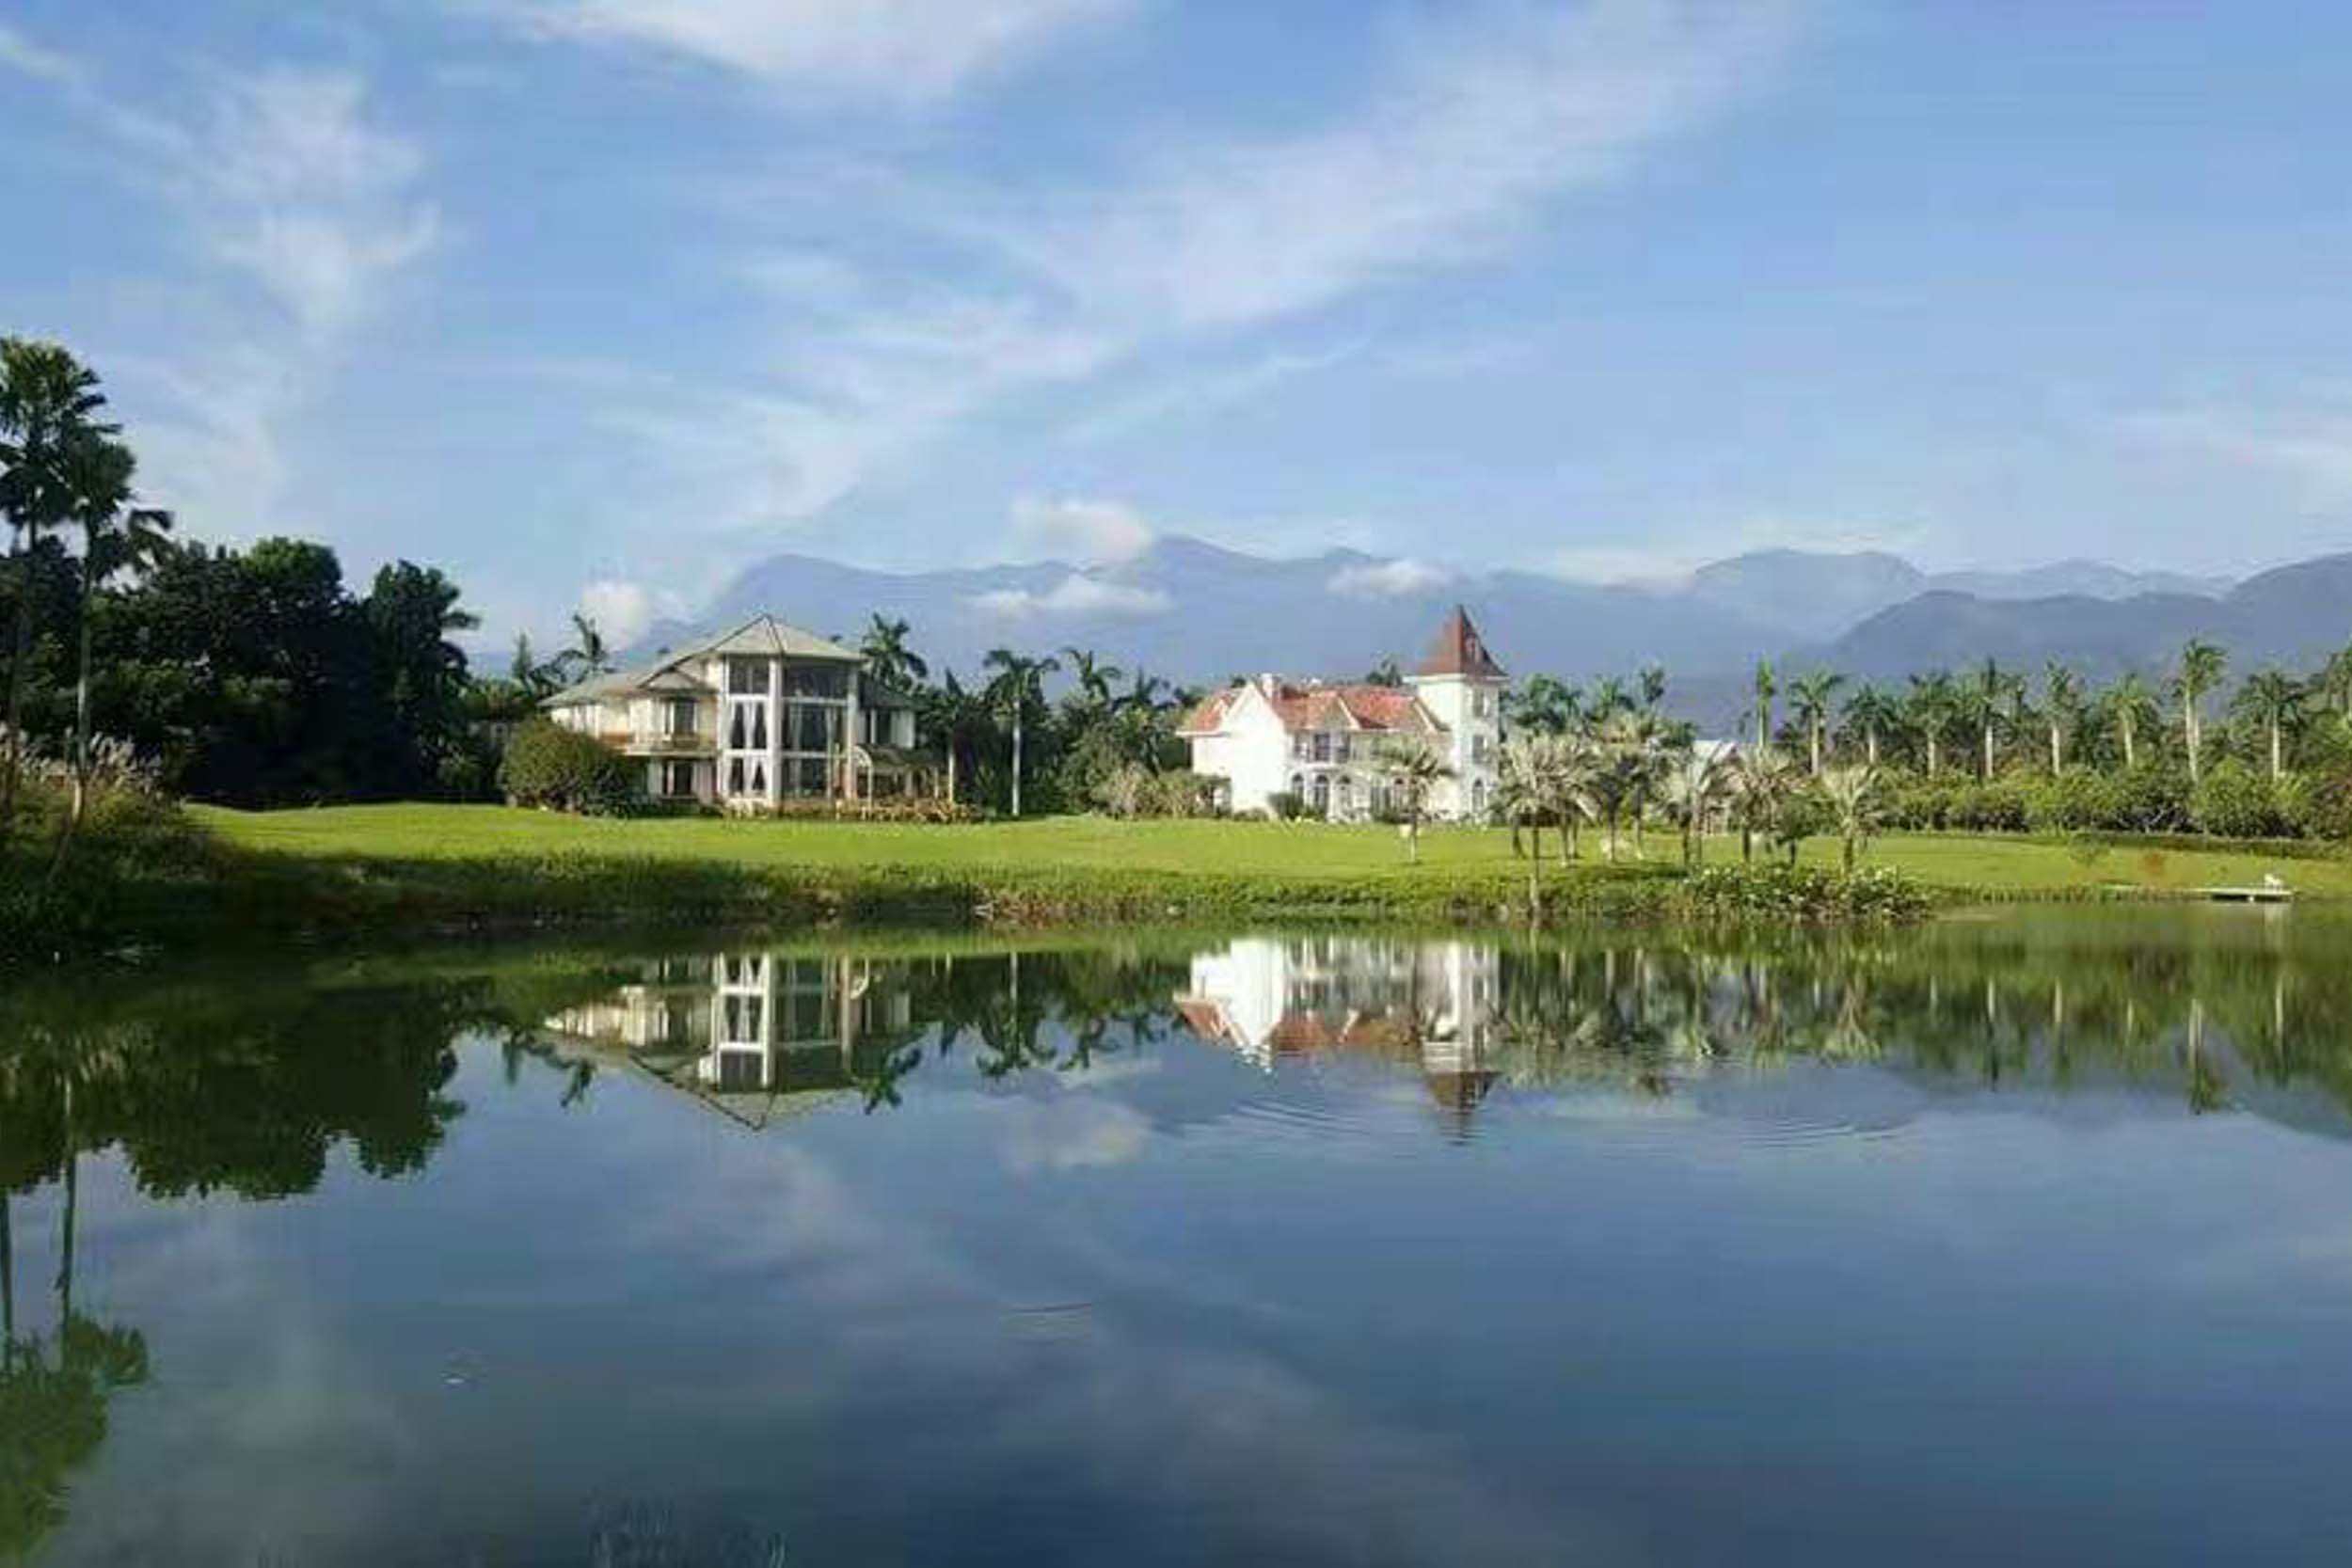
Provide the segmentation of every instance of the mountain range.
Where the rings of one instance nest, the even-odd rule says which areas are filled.
[[[2131,667],[2154,672],[2191,636],[2228,646],[2240,671],[2266,661],[2311,665],[2352,640],[2352,553],[2300,562],[2234,582],[2077,560],[2013,571],[1928,572],[1891,553],[1762,550],[1715,562],[1674,581],[1598,584],[1521,570],[1467,572],[1342,548],[1306,557],[1261,557],[1181,535],[1162,535],[1130,559],[1099,567],[1053,562],[904,573],[880,572],[798,554],[774,555],[744,570],[696,617],[656,625],[631,652],[642,657],[765,613],[853,641],[873,612],[910,621],[912,643],[935,665],[972,674],[990,647],[1089,648],[1120,666],[1196,685],[1263,671],[1353,677],[1391,657],[1409,667],[1452,605],[1466,603],[1507,667],[1579,679],[1659,662],[1675,674],[1677,709],[1707,723],[1732,721],[1747,671],[1759,657],[1794,667],[1825,666],[1883,683],[1935,667],[1959,668],[1990,657],[2021,668],[2060,658],[2101,679]]]

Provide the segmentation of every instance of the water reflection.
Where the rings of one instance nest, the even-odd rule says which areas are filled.
[[[795,1310],[802,1275],[729,1311],[725,1291],[645,1293],[680,1262],[735,1288],[757,1213],[850,1193],[888,1200],[859,1260],[889,1256],[888,1285],[857,1299],[869,1315],[919,1296],[934,1278],[902,1262],[923,1227],[895,1222],[936,1203],[977,1248],[1024,1257],[1119,1191],[1135,1211],[1090,1243],[1144,1234],[1152,1251],[1195,1246],[1164,1278],[1136,1263],[1103,1283],[1058,1258],[1023,1293],[971,1291],[997,1341],[1111,1357],[1126,1342],[1147,1369],[1164,1347],[1134,1322],[1181,1315],[1193,1280],[1261,1257],[1230,1291],[1256,1336],[1386,1299],[1394,1316],[1357,1326],[1372,1336],[1468,1308],[1544,1300],[1575,1256],[1518,1266],[1526,1236],[1480,1237],[1525,1208],[1511,1180],[1550,1163],[1624,1194],[1610,1287],[1652,1315],[1707,1296],[1686,1273],[1772,1222],[1768,1211],[1709,1234],[1705,1206],[1658,1193],[1659,1166],[1629,1182],[1564,1107],[1667,1108],[1703,1121],[1756,1106],[1853,1124],[1940,1109],[2098,1107],[2194,1134],[2247,1129],[2352,1138],[2352,927],[2324,913],[2046,911],[1854,940],[1626,930],[1540,940],[1270,934],[1204,939],[1140,932],[1047,949],[967,941],[737,944],[652,955],[500,952],[363,963],[300,975],[199,975],[158,986],[25,990],[0,998],[0,1560],[41,1548],[109,1461],[106,1444],[212,1372],[168,1295],[83,1287],[191,1212],[326,1210],[352,1218],[358,1252],[412,1204],[446,1205],[405,1240],[409,1265],[571,1233],[560,1206],[507,1208],[512,1190],[554,1186],[614,1223],[664,1198],[603,1142],[645,1105],[667,1107],[656,1172],[680,1188],[678,1213],[728,1215],[706,1259],[640,1247],[605,1260],[624,1283],[517,1263],[476,1291],[515,1304],[531,1338],[617,1291],[596,1331],[673,1346]],[[1345,1241],[1420,1205],[1416,1246],[1454,1236],[1476,1268],[1407,1278]],[[882,1318],[951,1348],[900,1386],[882,1358],[863,1364],[917,1426],[970,1415],[925,1402],[936,1378],[974,1375],[965,1343],[928,1320]],[[1383,1152],[1428,1153],[1410,1181],[1324,1161],[1339,1109]],[[293,1249],[304,1291],[351,1292],[361,1335],[391,1287],[357,1256],[340,1279],[308,1273],[312,1239]],[[1290,1192],[1313,1192],[1317,1215],[1260,1246]],[[1228,1184],[1223,1160],[1238,1149],[1289,1179]],[[1596,1213],[1533,1244],[1571,1249],[1616,1222]],[[91,1180],[117,1193],[116,1226],[87,1228]],[[1517,1431],[1531,1454],[1561,1447],[1537,1411]],[[709,1202],[697,1173],[724,1170],[742,1181]],[[1518,1155],[1518,1165],[1458,1157],[1470,1142]],[[1985,1149],[1968,1180],[2000,1180],[2001,1151]],[[1667,1255],[1636,1227],[1703,1242]],[[1119,1399],[1088,1418],[1096,1428],[1150,1401]],[[686,1424],[665,1430],[686,1469],[696,1439]],[[508,1433],[528,1438],[533,1409],[518,1395]],[[1431,1346],[1397,1341],[1386,1351],[1430,1367]],[[1087,1335],[1051,1314],[1089,1302]],[[1639,1348],[1643,1316],[1603,1329]],[[1466,1301],[1473,1275],[1506,1300]],[[1773,1277],[1767,1249],[1745,1260],[1752,1277]],[[856,1172],[830,1181],[809,1149]],[[1120,1300],[1161,1280],[1168,1300]],[[1216,1230],[1229,1205],[1246,1243]],[[786,1418],[745,1402],[748,1426]],[[125,1228],[122,1203],[158,1223]]]

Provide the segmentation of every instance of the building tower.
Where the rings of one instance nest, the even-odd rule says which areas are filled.
[[[1457,605],[1444,625],[1427,657],[1408,679],[1422,704],[1451,734],[1446,758],[1455,774],[1433,792],[1432,815],[1482,819],[1492,802],[1502,735],[1501,700],[1509,681],[1463,608]]]

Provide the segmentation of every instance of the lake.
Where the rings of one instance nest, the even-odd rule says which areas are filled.
[[[1110,931],[1036,942],[878,935],[777,946],[676,936],[633,948],[489,947],[346,958],[244,957],[135,979],[40,981],[0,1000],[0,1160],[9,1346],[0,1389],[0,1557],[59,1564],[1692,1563],[2278,1563],[2343,1561],[2352,1502],[2340,1472],[2352,1413],[2352,921],[2329,911],[2142,907],[1976,912],[1899,933],[1740,939],[1664,928],[1536,938]]]

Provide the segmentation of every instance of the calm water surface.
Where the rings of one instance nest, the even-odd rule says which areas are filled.
[[[1744,944],[1661,931],[1531,942],[1123,934],[1060,949],[887,941],[778,949],[680,944],[651,954],[497,950],[23,990],[0,1000],[0,1158],[8,1348],[0,1391],[0,1560],[257,1564],[1441,1563],[2341,1563],[2352,1544],[2352,924],[2320,911],[2014,911],[1855,942]]]

